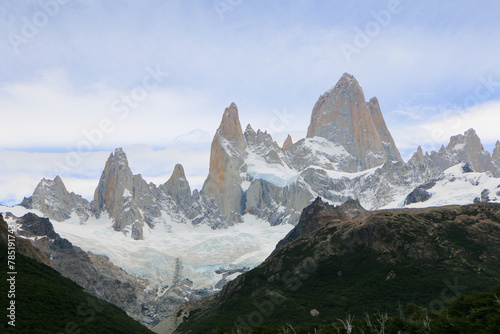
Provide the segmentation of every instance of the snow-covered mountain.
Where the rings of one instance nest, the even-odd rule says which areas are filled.
[[[144,227],[154,229],[158,224],[179,223],[205,224],[214,229],[223,228],[242,222],[244,214],[251,214],[274,225],[285,223],[296,224],[303,208],[319,195],[334,204],[341,204],[349,198],[357,198],[365,208],[372,210],[383,207],[402,206],[407,195],[430,180],[440,178],[445,170],[466,161],[474,172],[490,172],[492,177],[500,177],[500,140],[491,154],[484,149],[479,138],[473,129],[451,138],[449,144],[438,151],[424,154],[420,146],[408,163],[404,163],[386,125],[376,96],[366,102],[362,88],[354,77],[345,73],[336,85],[320,96],[313,109],[306,137],[295,142],[288,136],[282,147],[266,132],[255,130],[249,125],[242,131],[237,105],[233,103],[225,110],[212,142],[208,175],[201,190],[191,190],[181,164],[177,165],[168,181],[159,186],[146,182],[140,174],[134,175],[130,169],[125,152],[118,148],[109,156],[91,202],[67,191],[61,179],[42,180],[31,197],[22,201],[24,207],[37,209],[50,218],[59,221],[67,220],[73,211],[85,222],[90,215],[97,218],[106,213],[112,220],[114,230],[126,232],[134,239],[144,239]]]
[[[477,201],[499,201],[497,186],[500,182],[500,140],[491,154],[484,149],[479,138],[473,129],[451,138],[449,144],[437,152],[423,153],[421,146],[407,163],[403,161],[385,122],[376,96],[366,102],[362,88],[353,76],[345,73],[335,86],[320,96],[313,109],[306,137],[294,142],[289,135],[281,147],[267,131],[255,130],[248,124],[243,132],[239,119],[239,111],[235,103],[226,108],[212,142],[208,175],[200,191],[191,189],[181,164],[176,165],[170,179],[159,186],[145,181],[140,174],[132,174],[125,152],[118,148],[108,158],[91,202],[67,191],[61,178],[42,180],[31,197],[24,199],[21,205],[29,209],[35,209],[55,221],[77,220],[89,228],[96,228],[95,221],[107,222],[106,228],[136,240],[157,241],[178,230],[175,226],[184,226],[193,233],[203,230],[238,229],[238,224],[256,220],[273,226],[285,224],[296,225],[303,209],[318,196],[337,206],[351,198],[357,199],[365,209],[454,204],[467,204]],[[77,245],[85,243],[82,237],[68,232],[67,237]],[[264,260],[264,252],[251,260],[252,264]],[[112,251],[108,248],[88,248],[103,253]],[[241,250],[237,258],[244,257],[247,250]],[[230,263],[236,258],[227,258]]]
[[[420,146],[408,162],[404,162],[386,125],[376,96],[366,102],[362,88],[353,76],[345,73],[335,86],[320,96],[313,109],[306,137],[293,142],[290,135],[280,147],[266,131],[254,130],[250,124],[243,130],[240,123],[238,107],[233,103],[225,110],[212,142],[208,175],[201,190],[191,190],[182,165],[177,164],[168,180],[162,184],[147,183],[141,175],[132,173],[125,153],[120,147],[109,155],[91,201],[68,191],[60,177],[51,180],[43,179],[31,195],[14,208],[0,207],[0,212],[10,212],[19,217],[29,212],[50,218],[56,232],[84,251],[107,256],[112,263],[122,269],[150,294],[178,301],[194,298],[194,290],[210,293],[222,287],[224,283],[248,269],[259,265],[298,222],[303,209],[318,196],[335,206],[343,204],[357,212],[382,208],[439,206],[451,204],[470,204],[474,202],[500,202],[500,140],[491,154],[484,149],[474,129],[450,138],[450,143],[436,152],[424,153]],[[173,296],[166,294],[166,282],[178,282],[178,261],[182,262],[182,274],[189,286]],[[134,311],[144,323],[155,323],[154,312],[167,316],[171,310],[151,306],[144,312]]]

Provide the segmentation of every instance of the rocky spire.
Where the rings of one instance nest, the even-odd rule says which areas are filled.
[[[246,145],[241,128],[236,104],[232,103],[229,107],[225,109],[219,128],[217,130],[211,145],[209,172],[208,176],[202,188],[201,193],[209,197],[214,198],[219,209],[223,215],[233,221],[239,222],[241,219],[240,215],[242,211],[242,201],[243,191],[241,187],[240,167],[243,165]]]
[[[500,140],[498,140],[495,145],[495,147],[493,151],[492,158],[495,163],[499,166],[500,166]]]
[[[289,133],[288,135],[284,142],[282,146],[283,150],[288,150],[293,144],[292,139]]]
[[[378,100],[376,97],[372,97],[368,103],[369,110],[381,140],[389,161],[402,161],[401,155],[397,148],[393,138],[388,129],[384,120]]]
[[[229,107],[225,109],[220,125],[217,132],[220,136],[230,141],[238,144],[239,146],[244,145],[243,134],[240,122],[239,120],[238,109],[234,101]]]
[[[495,147],[493,150],[492,157],[492,162],[494,170],[493,173],[495,177],[500,177],[500,140],[496,142]]]
[[[394,160],[401,161],[401,157],[386,126],[377,100],[373,99],[367,104],[363,92],[358,82],[352,75],[345,73],[334,87],[329,90],[318,99],[312,111],[311,120],[307,133],[307,138],[318,136],[325,138],[332,142],[343,146],[347,152],[353,156],[358,162],[360,169],[367,169],[380,165],[386,161]]]
[[[144,219],[138,204],[134,198],[135,188],[147,188],[140,175],[134,177],[129,167],[126,155],[121,148],[117,148],[109,157],[107,161],[94,194],[94,199],[91,204],[95,214],[99,217],[105,210],[113,221],[113,226],[115,230],[120,231],[134,224],[133,235],[134,238],[142,238],[142,234],[138,233],[139,225],[142,227]]]
[[[122,204],[124,195],[132,195],[133,175],[129,167],[127,158],[122,148],[117,148],[114,152],[110,154],[100,178],[98,185],[94,193],[93,205],[97,215],[100,215],[103,211],[107,211],[110,217],[116,217],[119,212],[123,209]]]
[[[424,154],[421,146],[418,146],[417,152],[415,152],[408,162],[412,164],[426,164],[427,160]]]
[[[167,195],[171,196],[174,200],[184,211],[188,210],[193,202],[189,183],[185,175],[184,169],[181,164],[176,164],[173,171],[171,176],[167,182],[163,186]]]

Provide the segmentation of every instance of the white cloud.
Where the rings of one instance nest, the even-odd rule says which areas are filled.
[[[481,140],[484,146],[491,146],[498,140],[500,140],[500,133],[498,130],[498,124],[500,124],[500,101],[487,101],[466,109],[452,110],[444,108],[441,110],[436,110],[436,115],[431,118],[429,117],[418,122],[402,122],[396,127],[390,129],[398,147],[405,157],[409,158],[419,145],[423,147],[424,151],[438,150],[441,145],[447,145],[451,136],[464,133],[468,129],[473,128]]]

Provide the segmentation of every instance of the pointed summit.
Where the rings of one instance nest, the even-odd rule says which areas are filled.
[[[288,150],[293,144],[292,139],[289,133],[288,135],[284,142],[282,146],[283,150]]]
[[[181,180],[186,180],[186,178],[183,166],[180,164],[176,164],[173,171],[171,176],[167,182],[168,183],[172,185],[178,181]]]
[[[493,151],[492,157],[495,162],[500,166],[500,141],[497,141],[495,145],[495,147]]]
[[[68,191],[60,177],[56,176],[53,180],[43,178],[37,186],[31,197],[24,199],[21,205],[31,209],[36,209],[40,211],[49,218],[58,221],[63,221],[69,219],[74,211],[76,213],[80,216],[81,221],[87,220],[90,209],[88,201],[84,199],[80,196]]]
[[[225,109],[221,123],[213,139],[211,146],[209,173],[202,187],[201,193],[214,199],[223,216],[228,217],[231,221],[236,222],[241,221],[242,201],[243,192],[241,186],[240,167],[243,165],[246,146],[241,127],[238,115],[238,110],[236,104],[232,103],[229,107]],[[247,127],[246,135],[253,133],[251,128]]]
[[[93,207],[96,214],[98,217],[104,210],[108,213],[110,217],[117,217],[119,213],[123,210],[123,197],[130,194],[132,197],[133,185],[133,175],[128,165],[127,157],[122,148],[118,148],[112,153],[111,153],[105,165],[104,171],[102,173],[97,187],[94,194]]]
[[[421,145],[420,147],[419,145],[417,150],[410,159],[409,162],[409,163],[416,164],[425,164],[427,161],[426,157],[424,156],[423,151]]]
[[[243,134],[240,122],[239,120],[238,109],[234,101],[229,107],[225,109],[220,125],[217,131],[218,134],[228,140],[235,142],[239,142],[243,141]]]
[[[345,73],[333,88],[329,90],[318,99],[312,111],[311,120],[307,133],[307,138],[312,138],[316,136],[322,137],[336,144],[343,146],[347,152],[353,156],[362,170],[380,165],[387,161],[402,161],[393,139],[387,128],[381,112],[378,101],[375,97],[367,104],[363,92],[358,82],[352,75]]]

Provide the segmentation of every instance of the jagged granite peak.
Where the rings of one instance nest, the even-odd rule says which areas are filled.
[[[497,177],[500,177],[500,140],[496,142],[495,147],[493,150],[492,157],[492,162],[495,167],[496,167],[497,171],[498,172],[493,174]]]
[[[183,166],[180,164],[176,164],[174,167],[174,169],[171,176],[167,182],[169,185],[174,186],[180,181],[187,181],[185,174],[185,172]]]
[[[185,211],[190,208],[194,201],[191,192],[190,186],[185,174],[183,166],[180,164],[176,164],[170,178],[164,185],[160,186],[160,190],[163,189],[167,195],[173,198],[179,207]]]
[[[243,191],[241,187],[242,179],[241,181],[240,170],[244,163],[246,143],[241,128],[236,104],[232,103],[229,107],[225,109],[219,128],[217,130],[211,145],[209,173],[202,187],[201,194],[214,199],[217,206],[221,214],[226,217],[232,222],[241,222]]]
[[[353,156],[356,161],[359,170],[363,170],[378,166],[387,161],[401,161],[401,157],[385,124],[377,100],[372,99],[371,103],[366,103],[364,94],[358,82],[352,75],[345,73],[334,87],[329,90],[318,99],[312,111],[311,119],[306,138],[312,138],[316,136],[322,137],[336,144],[343,146],[347,152]]]
[[[284,150],[288,150],[293,144],[293,142],[290,134],[289,133],[282,146],[283,151]]]
[[[379,134],[381,140],[389,161],[402,161],[401,155],[397,148],[393,138],[388,129],[382,114],[380,106],[377,97],[372,97],[368,103],[368,106],[372,117]]]
[[[423,164],[427,163],[427,159],[425,155],[423,154],[423,150],[421,146],[418,146],[417,150],[412,156],[409,161],[409,163],[418,164]]]
[[[324,201],[318,196],[313,202],[302,211],[298,224],[277,244],[276,249],[284,246],[303,236],[310,234],[319,229],[336,223],[348,221],[358,215],[367,211],[361,205],[358,200],[350,198],[340,206],[329,205],[328,202]]]
[[[129,232],[133,224],[138,221],[141,225],[146,222],[150,227],[154,226],[153,219],[160,216],[161,212],[157,202],[156,196],[157,188],[153,183],[147,184],[140,174],[134,175],[129,167],[127,158],[125,153],[120,147],[109,156],[94,195],[94,199],[91,205],[96,216],[99,217],[103,212],[107,212],[109,217],[113,219],[113,226],[115,230]],[[140,235],[135,232],[134,236]],[[135,230],[138,231],[137,224]]]
[[[31,209],[35,209],[40,211],[49,218],[58,221],[63,221],[69,219],[74,211],[79,216],[81,221],[85,221],[89,218],[90,207],[88,201],[73,192],[70,193],[65,186],[63,181],[60,176],[56,176],[53,180],[43,178],[35,189],[31,197],[23,199],[22,206]]]
[[[249,123],[246,128],[244,133],[244,137],[247,142],[253,142],[257,134],[256,133]]]
[[[108,158],[94,194],[94,198],[93,202],[95,206],[96,214],[99,215],[102,211],[107,211],[110,217],[115,217],[122,208],[123,197],[129,197],[126,195],[132,195],[133,174],[129,167],[126,155],[122,148],[117,148]]]
[[[244,142],[243,138],[243,134],[241,126],[239,119],[238,109],[235,103],[233,101],[229,107],[225,109],[220,125],[217,131],[221,136],[230,141],[239,143]]]
[[[498,174],[498,170],[492,162],[492,158],[489,152],[486,151],[483,146],[480,139],[472,127],[463,134],[459,134],[451,137],[449,144],[445,147],[442,145],[438,152],[432,151],[430,156],[432,161],[443,171],[452,166],[462,162],[468,162],[471,168],[476,172],[484,172],[489,171],[494,174]]]

